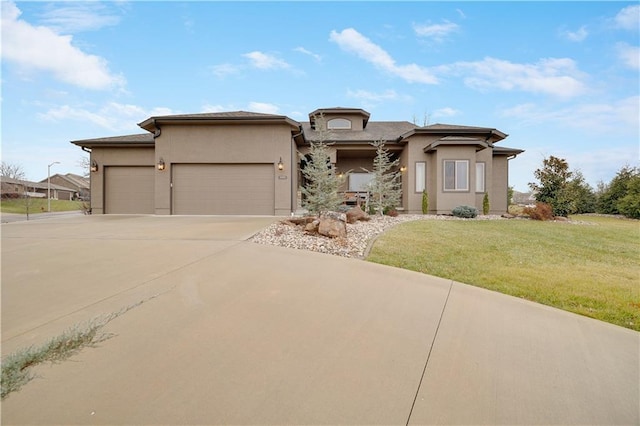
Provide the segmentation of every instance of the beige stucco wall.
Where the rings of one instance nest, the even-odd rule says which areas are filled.
[[[94,147],[91,152],[90,161],[96,161],[98,165],[98,172],[90,172],[91,200],[91,206],[93,214],[104,214],[104,173],[105,167],[114,166],[152,166],[154,163],[154,151],[153,147],[128,148],[100,148]]]
[[[502,214],[507,212],[508,208],[508,176],[509,172],[508,167],[508,157],[505,155],[493,156],[493,168],[492,191],[490,195],[491,211],[492,214]]]
[[[292,178],[296,168],[292,163],[291,127],[286,124],[243,124],[202,124],[168,125],[162,127],[160,136],[156,138],[155,160],[156,164],[162,157],[166,165],[165,171],[156,173],[155,190],[156,214],[162,215],[171,214],[171,165],[176,163],[243,164],[272,164],[275,171],[274,191],[275,195],[275,215],[289,215],[292,210]],[[276,166],[281,157],[284,164],[284,170],[279,171]]]

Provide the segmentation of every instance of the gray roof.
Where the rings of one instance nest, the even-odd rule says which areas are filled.
[[[346,130],[327,130],[326,135],[329,141],[344,142],[371,142],[379,140],[390,141],[397,141],[401,135],[415,128],[415,125],[406,121],[376,121],[368,123],[366,128],[362,131]],[[319,140],[319,132],[311,128],[310,122],[304,122],[302,125],[305,136],[307,140],[315,141]]]
[[[239,122],[244,121],[250,121],[264,123],[268,123],[279,122],[286,123],[295,128],[299,128],[300,124],[286,116],[282,115],[269,114],[244,111],[233,111],[229,112],[200,113],[196,114],[181,114],[175,115],[155,116],[148,118],[137,125],[148,131],[153,132],[157,131],[156,123],[166,122],[187,121],[200,121],[204,122],[209,121]]]
[[[403,139],[409,137],[415,134],[430,134],[435,135],[439,134],[452,136],[475,135],[492,136],[496,137],[496,141],[506,138],[508,135],[494,128],[470,126],[436,123],[436,124],[420,127],[416,127],[405,134],[402,135]]]
[[[154,145],[155,141],[152,133],[145,133],[143,134],[139,134],[99,138],[71,141],[74,145],[90,147],[92,146],[107,145],[137,146],[144,145]]]

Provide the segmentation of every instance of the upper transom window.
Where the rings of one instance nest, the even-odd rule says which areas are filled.
[[[330,129],[350,129],[352,128],[351,123],[351,121],[346,119],[340,118],[336,118],[334,119],[330,119],[327,123],[327,128]]]

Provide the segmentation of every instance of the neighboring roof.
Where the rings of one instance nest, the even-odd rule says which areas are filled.
[[[106,146],[104,145],[113,146],[153,146],[155,143],[153,134],[147,133],[139,134],[100,138],[71,141],[71,143],[82,147]]]
[[[211,122],[236,123],[243,122],[262,123],[262,124],[279,122],[286,123],[296,129],[300,129],[300,123],[291,119],[287,116],[243,111],[233,111],[229,112],[202,113],[196,114],[186,114],[159,116],[150,117],[137,125],[150,132],[157,132],[158,128],[157,124],[167,123],[194,122],[210,123]]]
[[[443,135],[452,136],[481,136],[486,138],[494,136],[497,141],[505,139],[508,135],[494,128],[478,127],[436,123],[432,125],[421,127],[415,127],[407,133],[402,135],[402,138],[405,139],[415,134]]]
[[[390,141],[396,142],[401,135],[415,128],[415,125],[406,121],[377,121],[368,123],[367,127],[361,131],[347,130],[328,130],[324,133],[329,141],[344,142],[365,142],[367,143],[379,140]],[[320,132],[311,128],[310,122],[303,122],[302,126],[306,139],[312,141],[318,141]]]
[[[55,174],[50,178],[58,177],[68,182],[71,186],[84,189],[90,189],[90,180],[82,176],[70,173],[64,175],[60,174]],[[48,179],[44,179],[39,182],[46,182]]]
[[[35,182],[24,180],[14,179],[3,176],[1,176],[0,181],[4,183],[16,184],[28,187],[26,188],[43,189],[48,189],[49,187],[46,182]],[[76,192],[76,189],[66,187],[58,185],[51,183],[50,186],[51,189],[67,191],[72,192]]]

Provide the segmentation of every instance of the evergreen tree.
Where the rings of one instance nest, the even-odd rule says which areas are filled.
[[[634,179],[634,176],[638,176],[640,172],[636,167],[624,166],[616,175],[608,185],[600,183],[598,187],[599,191],[599,196],[597,206],[597,212],[605,214],[620,214],[618,206],[618,201],[625,197],[628,192],[628,183]]]
[[[635,173],[626,183],[626,195],[617,201],[617,207],[619,212],[629,218],[640,219],[640,173]]]
[[[371,194],[370,202],[374,210],[381,216],[386,210],[395,208],[399,205],[401,197],[401,173],[396,170],[399,163],[399,159],[393,160],[389,151],[384,148],[384,141],[381,140],[370,143],[376,148],[376,154],[373,164],[373,177],[367,188]]]
[[[574,177],[567,184],[565,190],[566,196],[570,202],[569,213],[573,214],[592,213],[596,211],[596,207],[597,197],[592,187],[586,183],[585,178],[579,170],[574,173]]]
[[[344,179],[335,173],[335,169],[331,166],[330,157],[329,145],[327,138],[326,124],[323,116],[315,117],[316,129],[318,133],[318,139],[314,141],[310,141],[310,149],[306,166],[302,169],[302,173],[307,182],[301,189],[303,196],[302,206],[313,214],[321,215],[329,211],[334,211],[343,201],[338,191]]]
[[[534,191],[536,201],[545,203],[552,206],[554,216],[567,216],[570,212],[571,207],[566,188],[572,175],[566,160],[551,156],[543,160],[543,168],[535,170],[534,175],[540,183],[529,183],[530,188]]]

